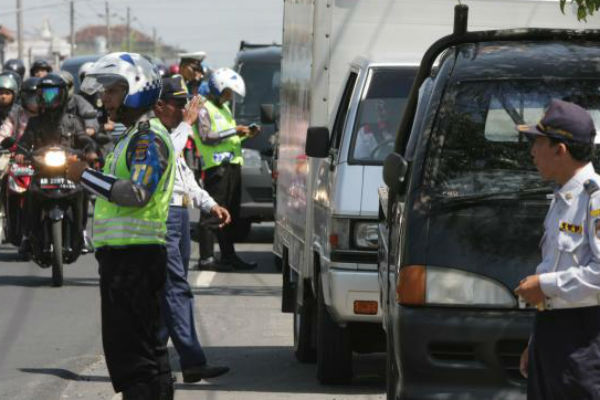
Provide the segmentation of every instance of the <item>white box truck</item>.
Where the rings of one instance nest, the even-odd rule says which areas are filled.
[[[352,351],[370,352],[384,349],[384,336],[381,329],[381,307],[377,268],[377,225],[378,211],[377,188],[382,185],[382,161],[393,146],[393,140],[414,74],[414,68],[429,45],[452,31],[454,0],[285,0],[284,9],[280,128],[278,153],[274,253],[281,260],[283,280],[282,311],[294,313],[294,348],[297,359],[304,362],[317,361],[317,378],[323,383],[345,383],[352,379]],[[523,27],[572,27],[574,18],[569,7],[565,16],[560,15],[558,1],[514,0],[499,1],[474,0],[462,1],[470,6],[470,30]],[[382,128],[380,117],[386,114],[387,119]]]

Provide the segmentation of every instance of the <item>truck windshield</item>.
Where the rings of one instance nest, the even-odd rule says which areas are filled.
[[[240,75],[243,77],[246,87],[246,96],[243,98],[236,95],[235,102],[235,118],[254,118],[258,121],[260,117],[260,104],[279,104],[280,73],[281,67],[279,63],[243,63],[239,71]]]
[[[517,81],[496,81],[460,82],[452,86],[445,94],[429,144],[425,185],[433,189],[433,195],[445,198],[454,198],[498,192],[523,191],[547,186],[549,182],[542,182],[531,159],[529,141],[515,130],[517,124],[537,124],[552,97],[577,103],[590,111],[596,127],[600,127],[600,81],[588,80],[521,80]]]
[[[371,69],[367,84],[360,102],[354,127],[350,156],[351,162],[359,164],[364,163],[382,163],[385,158],[393,149],[394,139],[400,123],[407,100],[416,72],[416,68],[396,67],[379,67]]]

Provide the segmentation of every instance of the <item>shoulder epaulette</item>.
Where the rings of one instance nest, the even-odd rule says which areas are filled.
[[[584,182],[584,187],[586,191],[589,195],[591,195],[598,191],[600,188],[597,183],[593,180],[588,180]]]

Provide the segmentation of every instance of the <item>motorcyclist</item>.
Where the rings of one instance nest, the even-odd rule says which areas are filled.
[[[78,152],[79,156],[83,158],[93,158],[95,153],[95,144],[85,132],[83,125],[77,116],[66,113],[68,98],[67,87],[65,82],[59,75],[51,73],[38,80],[39,112],[37,116],[30,118],[25,132],[19,141],[14,161],[21,164],[25,162],[27,152],[51,145],[60,145]],[[30,250],[29,232],[36,228],[36,224],[39,220],[38,213],[40,209],[37,197],[32,195],[30,190],[26,201],[27,219],[19,252],[25,256]],[[83,220],[87,215],[87,205],[81,196],[81,201],[74,205],[76,218],[79,228],[83,230]],[[91,242],[84,230],[85,242]]]
[[[3,65],[3,72],[8,71],[13,71],[17,73],[20,77],[22,82],[24,80],[25,70],[25,66],[22,60],[18,59],[8,59]]]
[[[78,94],[88,101],[97,111],[97,118],[99,126],[99,132],[106,135],[109,140],[111,139],[111,133],[114,131],[115,127],[114,123],[109,118],[102,102],[101,96],[98,92],[89,94],[81,90]],[[80,84],[84,79],[88,72],[93,68],[94,64],[93,62],[87,62],[82,64],[78,72],[79,80]]]
[[[39,82],[41,78],[32,77],[25,80],[22,85],[20,94],[21,104],[28,118],[38,115],[39,111],[39,99],[37,90]]]
[[[4,72],[0,74],[0,140],[9,137],[19,138],[23,133],[27,123],[27,119],[22,107],[18,104],[17,99],[19,95],[19,83],[13,73]],[[0,170],[4,171],[5,164],[0,162]]]
[[[30,77],[39,77],[41,78],[52,72],[53,70],[49,63],[45,60],[37,60],[31,65],[30,72]]]
[[[204,183],[206,189],[215,200],[230,211],[234,224],[239,216],[241,197],[241,167],[243,163],[241,148],[241,142],[247,138],[255,136],[261,129],[257,126],[245,126],[237,125],[228,104],[233,98],[234,93],[245,97],[245,85],[242,77],[234,71],[228,68],[220,68],[211,75],[209,82],[210,93],[204,105],[200,110],[198,124],[195,128],[195,139],[202,158],[202,169],[205,175]],[[225,269],[252,269],[258,265],[254,262],[246,262],[238,257],[234,248],[234,232],[232,227],[228,225],[223,229],[216,232],[221,252],[221,258],[220,263],[216,263],[213,254],[213,237],[211,232],[204,227],[200,226],[200,268]]]

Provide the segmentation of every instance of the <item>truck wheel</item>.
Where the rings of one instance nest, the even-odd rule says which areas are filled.
[[[298,301],[295,301],[294,314],[294,322],[293,326],[294,330],[294,352],[297,360],[303,363],[310,363],[316,361],[316,350],[313,343],[313,328],[314,322],[313,318],[314,308],[314,301],[309,297],[305,298],[302,305],[298,304]]]
[[[52,221],[52,244],[53,248],[52,255],[52,282],[53,286],[58,287],[63,286],[63,259],[62,254],[63,250],[62,241],[62,220],[57,221]]]
[[[350,334],[346,328],[342,328],[333,320],[328,311],[323,298],[322,284],[319,284],[317,307],[317,378],[321,384],[347,384],[351,382],[352,378],[352,351]]]
[[[245,240],[250,233],[251,229],[251,221],[245,218],[241,218],[236,221],[232,221],[232,228],[231,226],[234,242],[241,242]]]

